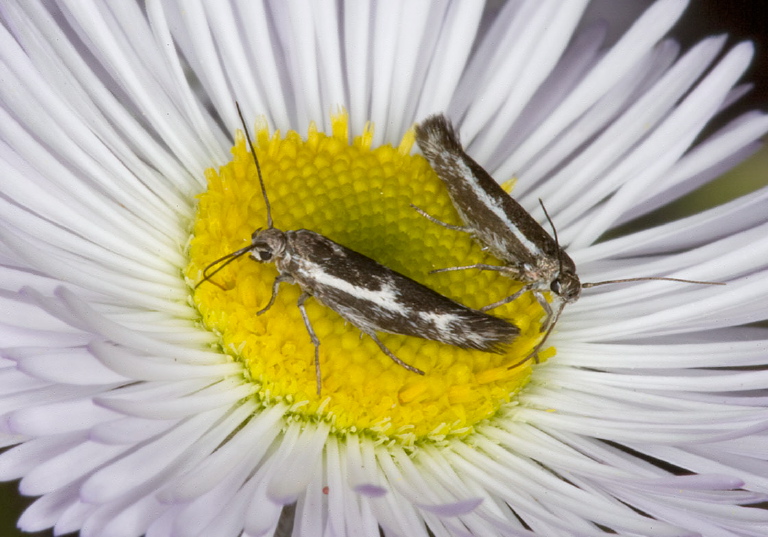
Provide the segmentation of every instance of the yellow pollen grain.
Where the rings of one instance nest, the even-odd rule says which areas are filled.
[[[517,180],[517,178],[512,178],[500,184],[503,190],[509,194],[511,194],[516,184]]]
[[[401,367],[384,355],[374,341],[314,297],[306,301],[306,311],[321,345],[322,396],[316,394],[314,349],[297,306],[301,288],[283,282],[274,305],[263,315],[255,314],[268,304],[278,272],[274,264],[257,262],[244,254],[194,290],[194,300],[204,326],[220,336],[220,348],[245,364],[250,379],[261,387],[256,397],[269,401],[282,400],[293,405],[296,414],[330,421],[337,430],[369,431],[404,443],[431,437],[469,434],[476,423],[492,416],[524,386],[531,374],[530,362],[508,369],[524,360],[541,338],[542,307],[528,295],[491,312],[518,325],[523,333],[501,354],[473,351],[415,337],[379,333],[380,340],[400,359],[426,372],[423,377]],[[347,115],[342,113],[332,118],[330,135],[318,131],[313,123],[304,138],[294,131],[270,133],[263,120],[257,122],[254,140],[276,227],[282,230],[310,229],[361,253],[469,307],[478,308],[512,294],[521,285],[493,271],[464,270],[430,274],[433,269],[479,263],[500,264],[473,241],[469,235],[439,226],[420,216],[410,205],[415,204],[444,222],[461,224],[443,185],[423,157],[410,155],[415,140],[411,128],[398,146],[372,147],[373,127],[367,124],[364,134],[349,142]],[[232,161],[217,170],[206,170],[208,190],[200,195],[185,274],[192,285],[201,281],[204,269],[216,259],[249,245],[253,231],[267,226],[266,211],[253,160],[242,133],[237,132]]]

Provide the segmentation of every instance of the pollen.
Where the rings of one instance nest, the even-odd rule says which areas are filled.
[[[244,364],[249,381],[260,387],[255,396],[264,404],[285,401],[299,419],[326,420],[338,431],[365,431],[402,444],[469,434],[476,424],[495,415],[503,405],[510,402],[531,377],[533,362],[526,359],[542,338],[543,309],[529,293],[489,313],[518,325],[522,333],[499,354],[465,349],[417,337],[378,332],[379,338],[399,359],[426,373],[421,376],[400,366],[381,351],[376,342],[315,297],[305,300],[307,317],[320,343],[321,394],[316,391],[315,349],[297,304],[303,289],[287,281],[280,284],[274,304],[260,315],[272,298],[273,284],[279,273],[274,263],[254,261],[247,253],[227,264],[201,285],[204,270],[216,260],[250,245],[253,231],[268,227],[267,214],[254,160],[242,132],[237,132],[230,163],[206,172],[208,190],[200,195],[185,274],[203,326],[219,336],[218,348]],[[481,249],[469,234],[443,227],[423,217],[410,205],[415,205],[445,223],[461,224],[442,183],[423,157],[411,154],[414,138],[410,129],[397,147],[390,145],[372,147],[372,128],[350,141],[347,117],[344,113],[334,117],[330,136],[311,125],[305,137],[295,132],[270,132],[263,119],[256,123],[254,142],[276,229],[287,230],[309,229],[358,252],[466,306],[477,309],[514,293],[522,285],[494,271],[466,270],[430,273],[436,269],[481,263],[501,264]],[[551,355],[550,349],[541,351],[539,357]]]

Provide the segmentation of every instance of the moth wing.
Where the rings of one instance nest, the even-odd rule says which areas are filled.
[[[364,332],[385,332],[429,339],[461,347],[500,353],[519,333],[519,329],[512,323],[464,306],[436,292],[408,277],[390,269],[365,256],[316,233],[306,230],[290,232],[290,247],[299,255],[293,255],[298,264],[291,269],[296,281],[322,303],[336,312]]]

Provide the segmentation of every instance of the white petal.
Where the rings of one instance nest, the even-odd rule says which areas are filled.
[[[577,247],[591,242],[606,229],[607,225],[614,222],[616,212],[627,206],[640,190],[652,185],[689,146],[712,114],[716,112],[729,89],[745,70],[752,58],[753,46],[749,43],[742,43],[734,48],[660,125],[651,136],[638,146],[609,176],[618,178],[626,174],[634,179],[625,182],[621,189],[589,219],[589,223],[572,226],[564,240]]]
[[[86,438],[84,434],[80,432],[36,438],[18,445],[0,454],[0,474],[3,480],[11,480],[20,478],[41,462],[57,456],[80,444]]]
[[[280,406],[276,406],[259,414],[254,415],[246,425],[224,445],[220,447],[192,470],[167,484],[159,493],[159,498],[167,503],[188,501],[198,497],[219,485],[220,481],[226,478],[237,468],[256,464],[267,452],[280,432],[279,425],[286,409]],[[244,404],[241,410],[248,411],[255,410],[252,405]]]
[[[205,364],[185,363],[183,358],[171,361],[164,357],[142,356],[135,353],[107,343],[95,341],[89,345],[89,349],[106,367],[123,375],[127,378],[142,380],[166,380],[202,378],[214,379],[243,375],[243,368],[241,364],[233,362],[226,362],[225,356],[218,356],[217,363]]]
[[[569,143],[564,143],[568,138],[556,141],[524,172],[527,179],[534,183],[593,136],[600,136],[555,175],[556,179],[536,189],[536,195],[546,200],[547,210],[557,212],[561,228],[569,222],[563,209],[582,197],[585,188],[594,189],[595,179],[617,164],[617,159],[624,158],[627,151],[641,140],[655,124],[664,118],[681,97],[698,79],[723,46],[725,38],[710,38],[700,42],[669,68],[669,64],[677,54],[677,47],[664,41],[629,73],[588,112],[567,131],[575,133]],[[614,120],[614,108],[621,102],[620,116]],[[654,81],[660,73],[661,77],[649,88],[641,87]],[[522,196],[530,205],[532,196]],[[552,188],[557,183],[561,188]]]
[[[23,478],[20,484],[20,492],[27,495],[40,495],[52,493],[64,487],[77,489],[84,482],[81,478],[85,477],[101,466],[114,458],[118,457],[130,448],[126,446],[107,446],[93,442],[87,441],[71,449],[38,465]]]
[[[669,29],[682,13],[687,3],[682,0],[663,0],[652,5],[643,15],[600,61],[560,105],[518,149],[510,157],[508,162],[513,163],[511,168],[517,170],[521,169],[566,126],[574,120],[615,84],[633,64],[638,59],[642,57]]]
[[[26,374],[43,381],[54,383],[85,385],[113,385],[122,384],[130,380],[99,364],[85,347],[69,348],[21,348],[17,347],[3,351],[4,355],[16,361],[18,369]]]
[[[220,415],[218,411],[208,411],[191,418],[152,442],[102,468],[87,479],[80,489],[80,496],[86,502],[102,505],[123,498],[132,493],[134,488],[145,486],[146,482],[157,479],[164,471],[168,471],[168,465],[183,453]]]
[[[312,477],[330,429],[326,424],[320,424],[315,428],[308,428],[300,433],[294,443],[283,442],[282,452],[276,456],[275,464],[276,472],[267,489],[267,496],[274,502],[284,505],[292,503],[296,500],[300,492],[306,488]]]
[[[202,381],[191,384],[186,381],[138,385],[138,390],[123,389],[96,397],[97,404],[128,415],[157,419],[172,419],[190,416],[234,404],[239,400],[256,392],[257,386],[238,380],[222,380],[214,384],[207,378]]]
[[[556,64],[587,4],[583,1],[572,1],[565,3],[554,1],[540,2],[530,1],[523,4],[517,12],[513,26],[508,28],[501,27],[504,33],[512,42],[489,43],[496,49],[496,57],[485,63],[487,70],[480,79],[464,78],[464,88],[470,86],[475,93],[463,124],[463,131],[467,132],[466,140],[474,156],[482,162],[490,156],[490,144],[479,145],[475,151],[471,143],[479,133],[482,139],[499,140],[508,130],[509,126],[520,114],[540,85],[544,81]],[[538,46],[542,38],[550,44],[546,47]],[[495,24],[501,24],[501,17]]]
[[[52,527],[59,521],[67,509],[72,506],[77,495],[77,486],[66,487],[41,497],[31,504],[22,514],[18,522],[18,526],[22,531],[31,532],[42,531]]]

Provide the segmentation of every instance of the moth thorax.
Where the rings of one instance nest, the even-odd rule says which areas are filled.
[[[270,262],[282,256],[285,250],[287,239],[285,232],[275,228],[268,228],[268,229],[255,231],[252,236],[252,245],[250,255],[251,258],[259,262]]]

